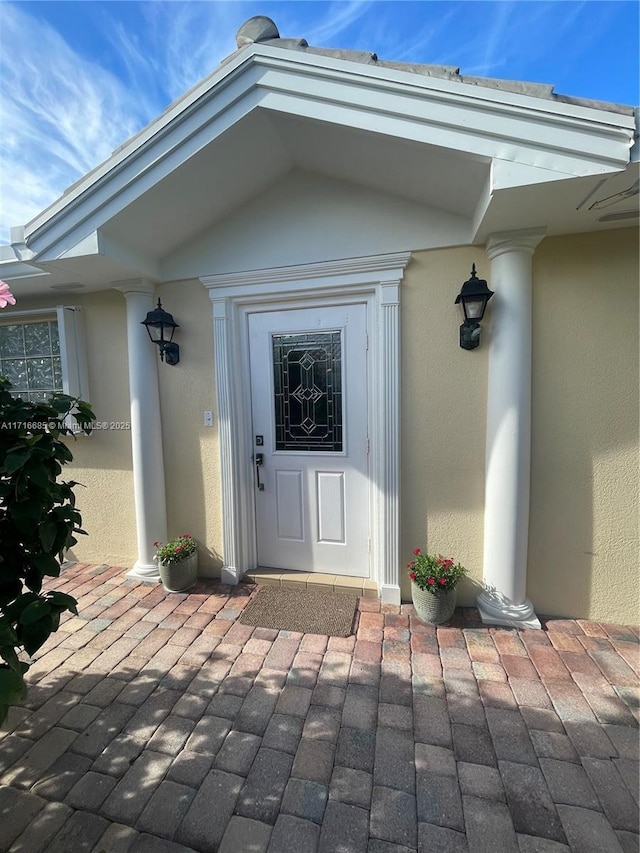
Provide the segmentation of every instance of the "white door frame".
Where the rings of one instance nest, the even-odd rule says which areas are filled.
[[[371,579],[376,583],[383,602],[400,603],[399,505],[400,487],[400,284],[411,254],[406,252],[321,263],[215,275],[200,278],[213,303],[214,362],[220,447],[224,562],[221,572],[222,583],[236,584],[244,573],[257,567],[257,551],[254,496],[253,437],[251,433],[251,404],[248,342],[246,316],[249,312],[274,309],[276,305],[301,308],[324,304],[366,302],[369,306],[371,322],[369,343],[371,351],[371,456],[370,491],[372,511]]]

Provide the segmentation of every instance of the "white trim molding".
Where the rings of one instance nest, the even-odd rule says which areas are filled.
[[[487,402],[486,465],[484,524],[483,591],[478,595],[477,606],[484,623],[521,627],[540,628],[540,623],[526,594],[530,485],[531,413],[532,256],[537,245],[544,237],[544,228],[491,235],[486,248],[491,264],[491,285],[496,295],[492,301]]]
[[[371,385],[371,475],[370,479],[372,546],[372,576],[384,602],[400,603],[399,505],[400,489],[400,329],[399,318],[400,284],[412,253],[407,252],[311,264],[201,277],[212,301],[216,385],[220,438],[224,558],[222,581],[236,584],[244,573],[257,567],[257,552],[253,479],[250,388],[246,378],[249,365],[247,315],[254,311],[320,305],[364,302],[369,306],[373,373]]]

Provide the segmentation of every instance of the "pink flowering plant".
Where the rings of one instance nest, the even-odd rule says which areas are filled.
[[[462,565],[454,562],[453,558],[446,558],[441,555],[432,555],[422,552],[419,547],[413,550],[413,559],[407,565],[409,577],[419,588],[435,594],[439,591],[453,590],[465,574],[465,570]]]
[[[11,292],[8,284],[4,281],[0,281],[0,309],[3,309],[7,307],[7,305],[16,305],[16,300]]]
[[[178,537],[164,544],[157,541],[153,543],[156,550],[155,558],[159,563],[166,564],[170,564],[179,562],[195,553],[197,549],[197,544],[190,534],[183,534]]]

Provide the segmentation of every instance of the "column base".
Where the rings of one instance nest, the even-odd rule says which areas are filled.
[[[515,605],[495,592],[484,590],[477,596],[476,605],[481,617],[483,624],[505,626],[519,628],[541,629],[541,625],[535,614],[531,601],[527,598],[521,605]]]
[[[132,578],[143,581],[154,583],[160,583],[160,577],[157,563],[147,564],[136,562],[130,571],[126,573],[126,577]]]
[[[383,603],[397,605],[401,605],[401,595],[400,586],[395,584],[381,584],[379,587],[379,594]]]
[[[241,579],[242,573],[234,567],[223,565],[220,571],[220,582],[224,585],[237,585]]]

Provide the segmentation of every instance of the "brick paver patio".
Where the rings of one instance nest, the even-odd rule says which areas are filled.
[[[29,674],[31,685],[24,707],[13,709],[0,737],[0,850],[15,853],[188,853],[391,853],[489,851],[500,853],[638,853],[638,630],[584,621],[547,620],[543,632],[479,627],[475,610],[458,610],[454,626],[436,630],[415,620],[411,606],[381,606],[375,599],[360,599],[357,635],[344,639],[250,628],[236,621],[254,587],[232,588],[202,581],[191,594],[164,594],[160,586],[132,582],[118,567],[73,565],[50,585],[79,599],[80,616],[68,618],[39,655]]]

